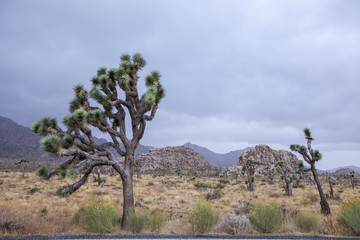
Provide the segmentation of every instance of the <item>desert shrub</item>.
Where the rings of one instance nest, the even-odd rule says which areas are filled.
[[[129,217],[129,221],[130,229],[133,233],[140,233],[144,228],[147,222],[147,218],[145,214],[143,212],[135,210],[133,210],[130,215]]]
[[[196,204],[196,205],[190,216],[190,222],[192,226],[193,231],[199,233],[205,233],[210,231],[215,225],[218,221],[219,217],[219,211],[213,208],[209,201],[201,201]]]
[[[66,197],[66,195],[62,192],[64,189],[64,187],[60,187],[60,189],[59,187],[55,193],[55,195],[61,198]]]
[[[66,170],[59,170],[58,174],[58,178],[60,179],[64,179],[65,178],[67,174]]]
[[[219,183],[224,184],[229,184],[230,183],[229,180],[220,179],[219,182]]]
[[[223,189],[225,186],[225,184],[221,183],[217,183],[214,188],[217,189]]]
[[[151,212],[149,219],[149,227],[151,232],[155,232],[159,233],[164,223],[164,218],[163,214],[160,209],[157,208]]]
[[[33,188],[29,190],[29,194],[32,195],[35,193],[40,191],[40,189],[38,188]]]
[[[249,219],[244,215],[236,215],[231,213],[227,213],[221,218],[220,222],[220,226],[222,230],[228,233],[233,234],[247,233],[251,231],[252,227]]]
[[[206,183],[202,182],[197,182],[193,185],[197,188],[211,188],[211,184]]]
[[[113,202],[107,201],[101,198],[97,198],[92,200],[83,208],[79,209],[78,220],[79,225],[86,231],[91,232],[102,233],[111,232],[118,228],[119,222],[119,218],[117,215],[115,204]]]
[[[317,215],[314,213],[301,211],[297,213],[295,217],[295,223],[298,228],[303,232],[314,232],[318,229],[319,223],[319,219]]]
[[[278,205],[274,203],[271,203],[267,204],[259,201],[253,205],[250,211],[250,219],[252,224],[259,230],[264,233],[270,233],[276,230],[281,226],[282,222],[282,215],[280,209]]]
[[[221,198],[224,194],[222,190],[220,189],[214,189],[213,191],[206,194],[205,197],[207,200],[211,200]]]
[[[77,173],[76,169],[72,168],[70,168],[68,172],[68,174],[67,174],[70,179],[75,179],[77,177]]]
[[[153,186],[155,184],[151,181],[149,181],[148,184],[149,186]]]
[[[36,170],[36,175],[43,178],[43,179],[47,179],[45,180],[49,179],[48,169],[42,166],[39,166]]]
[[[358,197],[354,197],[348,199],[341,204],[339,213],[338,220],[343,227],[350,232],[356,235],[360,235],[360,198]]]

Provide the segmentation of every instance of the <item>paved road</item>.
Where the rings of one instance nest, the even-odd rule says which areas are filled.
[[[94,240],[98,239],[105,240],[103,239],[110,240],[130,239],[133,240],[177,240],[220,240],[218,239],[227,240],[232,240],[236,239],[241,240],[254,239],[263,240],[274,239],[291,240],[295,239],[300,240],[317,239],[322,240],[345,239],[355,239],[359,240],[360,238],[338,238],[334,237],[314,236],[280,236],[263,235],[249,236],[233,236],[213,235],[207,236],[203,235],[193,236],[166,236],[162,235],[158,236],[150,235],[91,235],[71,235],[60,234],[56,235],[48,235],[8,236],[0,236],[0,239],[5,240],[66,240]]]

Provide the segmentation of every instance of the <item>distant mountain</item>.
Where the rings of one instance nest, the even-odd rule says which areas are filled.
[[[250,147],[240,150],[232,151],[228,153],[224,154],[216,153],[204,147],[199,146],[189,142],[183,145],[183,146],[191,148],[197,152],[204,157],[207,161],[220,168],[230,167],[231,166],[236,165],[238,158],[242,155],[243,151],[248,150],[246,149],[251,149]]]
[[[20,125],[8,118],[2,117],[0,115],[0,158],[13,159],[18,159],[25,158],[31,161],[41,161],[48,160],[54,157],[40,148],[40,141],[42,137],[30,131],[30,129],[26,127]],[[135,152],[135,156],[140,156],[141,154],[149,152],[153,147],[145,146],[139,144]],[[99,139],[95,138],[95,141],[100,142],[105,142],[105,139]],[[113,153],[115,157],[120,156],[114,151]]]
[[[318,172],[322,174],[329,173],[335,173],[337,170],[339,173],[339,170],[346,169],[350,169],[356,173],[359,173],[360,175],[360,167],[352,165],[353,166],[349,166],[339,167],[335,168],[326,170],[318,170]]]

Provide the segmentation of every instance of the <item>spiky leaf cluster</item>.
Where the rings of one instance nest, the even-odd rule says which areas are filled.
[[[160,80],[161,76],[159,72],[155,71],[154,71],[145,77],[145,79],[147,88],[147,92],[143,95],[143,97],[146,103],[150,106],[157,104],[161,101],[161,99],[165,97],[165,91],[160,82]]]
[[[48,135],[41,140],[40,144],[41,148],[48,152],[53,154],[54,155],[58,155],[58,154],[62,147],[63,148],[68,148],[72,146],[73,140],[71,136],[67,135],[66,135],[63,137],[62,138],[56,135]]]
[[[103,114],[101,110],[99,109],[94,109],[89,111],[88,110],[86,117],[86,122],[89,124],[94,124],[98,122],[103,118]]]
[[[306,128],[304,130],[305,137],[306,139],[311,141],[314,140],[311,135],[311,133],[310,129]]]
[[[57,122],[55,118],[51,117],[44,117],[40,119],[40,121],[35,122],[31,124],[30,129],[33,132],[43,136],[47,135],[49,128],[54,128],[57,126]]]
[[[23,158],[22,159],[15,163],[15,165],[20,165],[24,163],[29,163],[29,161],[27,159]]]
[[[87,114],[85,110],[81,109],[77,109],[71,114],[65,115],[62,120],[62,123],[69,128],[74,129],[80,128],[85,122],[86,120],[86,116]]]

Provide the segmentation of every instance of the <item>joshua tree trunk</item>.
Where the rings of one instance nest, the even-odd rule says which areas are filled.
[[[355,187],[354,179],[352,177],[351,180],[352,189],[356,188]]]
[[[330,192],[330,198],[333,199],[334,199],[334,197],[333,186],[332,181],[330,176],[328,179],[329,180]]]
[[[248,186],[247,187],[249,191],[253,191],[254,189],[254,182],[251,180],[253,180],[251,174],[250,173],[246,174],[248,175]]]
[[[101,181],[102,183],[101,179],[100,170],[100,166],[97,170],[97,173],[98,177],[97,178],[98,184],[100,187]]]
[[[22,178],[24,178],[25,172],[25,167],[23,165],[22,170]]]
[[[288,178],[284,176],[285,184],[285,192],[287,196],[292,196],[292,191],[291,184],[289,180],[290,179],[286,179]]]
[[[321,213],[327,215],[331,213],[329,204],[328,203],[324,194],[321,186],[320,181],[318,178],[317,172],[314,166],[314,164],[311,165],[311,169],[313,176],[314,180],[317,186],[320,197],[320,199]]]
[[[123,177],[122,175],[123,193],[123,212],[122,225],[123,229],[128,229],[129,227],[129,217],[134,208],[133,186],[133,175],[132,168],[134,157],[131,155],[129,155],[125,157],[125,173]]]

